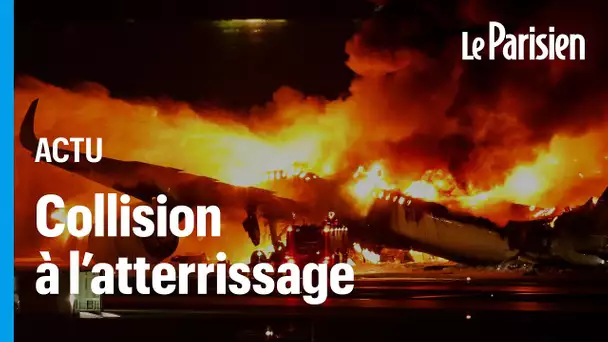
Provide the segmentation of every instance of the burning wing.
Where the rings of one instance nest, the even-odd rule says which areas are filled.
[[[273,192],[257,188],[233,186],[207,177],[190,174],[178,169],[132,161],[125,161],[103,157],[98,163],[89,163],[82,152],[79,162],[74,162],[71,156],[67,162],[52,161],[50,164],[127,194],[152,205],[159,194],[165,194],[169,198],[166,205],[170,208],[179,204],[191,207],[205,205],[216,205],[220,207],[239,207],[247,210],[247,217],[243,224],[253,243],[258,246],[260,240],[260,233],[256,213],[259,209],[265,217],[276,219],[291,219],[294,212],[303,213],[303,208],[294,201],[276,196]],[[34,131],[34,123],[38,100],[37,98],[31,104],[22,123],[20,133],[20,143],[34,156],[38,148],[39,140]],[[142,239],[148,253],[161,260],[171,255],[177,247],[178,237],[163,239],[155,238]],[[73,151],[59,150],[60,155],[73,155]]]
[[[510,248],[508,240],[501,232],[500,227],[485,219],[469,215],[453,213],[442,205],[406,197],[402,194],[383,194],[382,198],[377,200],[372,207],[367,219],[369,226],[374,227],[387,227],[388,234],[393,236],[392,240],[404,244],[413,249],[447,259],[468,264],[498,264],[516,255],[517,251]]]
[[[487,220],[469,215],[450,212],[447,208],[439,204],[413,199],[401,200],[403,194],[389,194],[376,201],[367,218],[369,228],[388,227],[393,245],[398,244],[420,251],[467,264],[485,264],[494,265],[525,261],[530,263],[551,264],[564,264],[572,266],[592,266],[605,265],[605,259],[608,255],[608,187],[603,195],[596,201],[591,200],[584,205],[556,217],[539,220],[516,222],[509,222],[506,227],[502,228]]]

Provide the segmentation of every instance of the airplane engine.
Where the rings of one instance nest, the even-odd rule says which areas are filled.
[[[150,257],[160,261],[169,257],[176,251],[179,242],[179,238],[172,234],[168,234],[168,237],[158,237],[154,236],[146,238],[140,238],[141,243],[144,249]]]
[[[119,257],[125,257],[132,261],[136,258],[145,258],[147,262],[152,264],[160,262],[170,257],[177,249],[180,239],[169,231],[166,237],[159,237],[155,235],[145,238],[141,238],[133,235],[129,237],[101,237],[89,236],[88,241],[88,251],[95,255],[94,260],[97,262],[104,262],[115,263]]]

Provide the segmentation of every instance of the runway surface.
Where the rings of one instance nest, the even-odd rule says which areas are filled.
[[[85,315],[80,319],[68,319],[45,315],[22,315],[16,319],[16,341],[30,340],[44,336],[48,338],[56,334],[64,340],[83,340],[77,336],[89,335],[88,340],[165,340],[208,338],[226,340],[250,341],[259,340],[337,341],[357,339],[387,340],[419,338],[429,340],[463,338],[470,340],[570,340],[603,333],[608,316],[608,273],[563,273],[526,276],[520,273],[488,272],[476,270],[441,270],[383,274],[379,273],[357,277],[353,294],[346,296],[333,296],[320,306],[307,305],[299,296],[288,297],[277,295],[262,296],[254,295],[237,296],[231,295],[114,296],[104,296],[103,303],[104,315]]]

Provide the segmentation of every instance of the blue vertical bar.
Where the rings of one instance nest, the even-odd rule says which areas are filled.
[[[13,307],[14,279],[14,4],[13,0],[1,0],[0,5],[0,45],[1,49],[0,58],[0,102],[1,106],[0,121],[0,154],[2,162],[0,174],[0,214],[4,227],[0,241],[0,311],[0,341],[14,341],[14,311]]]

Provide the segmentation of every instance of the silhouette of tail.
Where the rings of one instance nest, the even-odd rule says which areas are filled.
[[[20,130],[20,141],[23,147],[24,147],[31,152],[34,153],[36,152],[39,141],[34,131],[34,123],[36,111],[39,99],[35,99],[31,104],[23,120]]]

